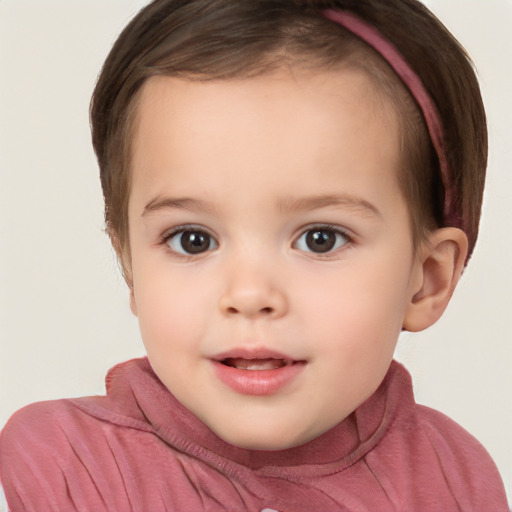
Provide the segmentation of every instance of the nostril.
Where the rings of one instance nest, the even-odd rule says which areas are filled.
[[[284,314],[287,309],[287,303],[282,293],[271,289],[261,289],[257,287],[240,287],[226,290],[219,298],[218,303],[219,309],[222,314],[234,318],[239,316],[255,318],[260,317],[269,319]]]
[[[258,310],[254,310],[257,311],[259,314],[268,315],[272,314],[274,312],[274,308],[270,307],[265,307]],[[225,310],[229,315],[233,315],[238,314],[243,312],[243,310],[235,308],[236,307],[229,307]]]

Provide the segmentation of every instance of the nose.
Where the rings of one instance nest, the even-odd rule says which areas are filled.
[[[288,302],[284,287],[270,262],[265,265],[234,265],[225,274],[224,288],[219,300],[219,306],[222,313],[228,316],[240,316],[250,318],[264,317],[271,318],[280,318],[288,312]]]

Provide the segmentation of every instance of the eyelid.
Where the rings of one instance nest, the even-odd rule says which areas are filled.
[[[301,228],[292,245],[296,248],[297,243],[300,238],[309,232],[314,230],[323,231],[321,230],[331,231],[344,237],[348,241],[340,247],[324,253],[316,253],[313,251],[300,251],[308,254],[312,254],[316,257],[327,258],[347,249],[349,247],[353,245],[355,241],[351,231],[346,228],[337,225],[326,223],[316,223],[305,226]]]
[[[296,239],[300,236],[309,231],[314,230],[328,230],[344,235],[348,239],[352,241],[356,238],[351,229],[335,224],[327,223],[318,222],[320,223],[311,223],[307,225],[303,226],[297,230],[297,234]]]
[[[166,230],[160,237],[159,244],[167,246],[168,250],[180,257],[189,258],[200,257],[219,247],[219,242],[216,235],[212,233],[212,231],[204,226],[196,224],[182,224]],[[212,238],[216,246],[214,249],[209,249],[201,253],[195,254],[189,254],[177,252],[170,247],[168,243],[171,239],[177,235],[187,231],[192,231],[203,232]]]
[[[201,231],[206,233],[217,241],[217,236],[208,228],[202,225],[198,224],[181,224],[166,230],[160,237],[161,241],[164,242],[181,232],[190,231]]]

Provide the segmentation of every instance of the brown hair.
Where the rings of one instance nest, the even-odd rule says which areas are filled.
[[[106,228],[122,261],[128,254],[128,203],[130,191],[130,151],[138,97],[143,84],[150,76],[165,75],[197,80],[247,78],[268,72],[285,63],[323,68],[347,64],[364,70],[396,109],[402,129],[404,167],[398,178],[411,213],[414,242],[431,229],[442,224],[443,191],[436,158],[421,114],[399,78],[375,51],[343,28],[325,19],[318,11],[324,7],[351,11],[374,27],[398,49],[422,81],[438,108],[444,129],[444,141],[458,211],[462,212],[473,239],[469,241],[472,251],[478,230],[487,158],[487,136],[485,114],[475,73],[464,50],[440,22],[417,0],[348,0],[326,1],[288,0],[155,0],[139,12],[119,36],[105,62],[91,101],[91,123],[93,144],[98,159],[105,202]]]

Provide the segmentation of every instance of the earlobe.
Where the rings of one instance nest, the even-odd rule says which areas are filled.
[[[462,273],[468,248],[468,242],[465,233],[459,229],[450,227],[435,230],[421,248],[418,265],[420,287],[412,291],[410,301],[407,308],[403,323],[403,330],[415,332],[423,330],[431,326],[441,317],[449,302]]]
[[[130,297],[130,308],[133,314],[137,317],[137,310],[134,292],[131,265],[131,258],[129,248],[122,245],[116,233],[110,231],[109,235],[119,263],[122,275],[129,289]]]
[[[132,312],[136,317],[137,315],[137,308],[134,293],[133,287],[134,286],[130,287],[130,308]]]

